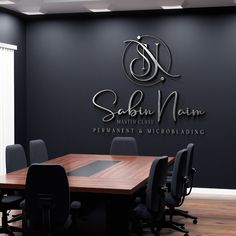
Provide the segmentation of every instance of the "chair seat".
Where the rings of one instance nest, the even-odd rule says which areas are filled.
[[[139,204],[135,207],[133,211],[136,217],[141,218],[145,220],[153,219],[152,218],[152,216],[145,205],[141,203]]]
[[[21,206],[19,206],[21,201],[22,201],[23,198],[21,196],[13,195],[7,195],[9,196],[4,196],[2,200],[2,208],[9,209],[14,208],[18,208]]]
[[[180,199],[174,198],[172,196],[170,192],[166,192],[168,193],[165,193],[165,204],[169,207],[178,206],[179,202],[180,204]]]

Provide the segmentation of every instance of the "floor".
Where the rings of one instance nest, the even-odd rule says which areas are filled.
[[[192,215],[198,216],[199,220],[198,219],[198,224],[194,225],[190,219],[186,219],[176,218],[178,222],[186,223],[186,228],[188,228],[190,236],[236,236],[236,198],[234,199],[223,199],[219,200],[213,199],[186,199],[183,207],[182,208],[190,211]],[[164,236],[166,235],[175,236],[184,235],[181,233],[172,231],[172,230],[163,229],[160,234]],[[152,236],[151,232],[144,235],[147,236]]]
[[[179,217],[176,218],[176,221],[186,223],[186,226],[189,230],[189,235],[192,236],[236,236],[236,197],[227,198],[215,199],[217,198],[210,199],[204,198],[192,198],[186,199],[184,204],[183,209],[189,210],[192,214],[199,217],[198,224],[194,225],[190,219],[183,219]],[[173,230],[164,229],[161,231],[161,235],[166,236],[166,235],[175,236],[179,236],[184,234],[178,232],[174,232]],[[145,231],[144,236],[150,236],[153,234],[149,231]],[[20,233],[15,236],[21,236]]]

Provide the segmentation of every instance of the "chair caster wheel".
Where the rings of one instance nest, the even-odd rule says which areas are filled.
[[[193,224],[197,224],[198,223],[197,219],[194,219],[193,222]]]

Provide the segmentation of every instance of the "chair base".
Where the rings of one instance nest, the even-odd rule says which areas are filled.
[[[168,228],[184,233],[184,236],[188,236],[189,231],[185,228],[185,224],[181,223],[180,223],[173,221],[173,216],[178,215],[176,214],[175,214],[177,210],[174,208],[170,208],[165,211],[165,215],[169,215],[169,220],[165,220],[162,225],[163,228]]]
[[[23,218],[22,214],[17,214],[19,215],[12,215],[12,219],[11,219],[6,222],[10,223],[18,221],[23,219]]]
[[[22,232],[22,229],[17,227],[8,225],[8,215],[6,210],[4,209],[2,212],[2,226],[0,228],[0,233],[2,233],[12,236],[16,235],[12,232]]]
[[[188,218],[193,219],[193,223],[196,224],[198,223],[198,217],[192,215],[188,213],[188,211],[181,210],[179,209],[175,209],[173,214],[175,215],[182,216],[186,218]]]
[[[12,226],[8,226],[6,227],[0,227],[0,234],[6,234],[11,236],[15,236],[14,232],[22,232],[22,229],[17,227]]]
[[[183,210],[174,208],[172,209],[167,209],[165,213],[166,215],[170,215],[170,220],[172,220],[173,216],[184,216],[182,217],[193,219],[193,223],[196,224],[198,223],[198,217],[192,215],[187,212],[189,211],[185,211]]]
[[[184,233],[184,236],[187,236],[189,232],[184,226],[184,224],[182,224],[172,221],[166,221],[162,226],[162,228],[168,228]]]
[[[151,222],[149,223],[145,223],[136,225],[132,228],[131,232],[135,233],[138,236],[143,236],[143,228],[150,228],[152,232],[155,236],[160,236],[160,234],[161,228],[156,226],[161,224],[159,223],[161,222],[155,223],[157,222]]]

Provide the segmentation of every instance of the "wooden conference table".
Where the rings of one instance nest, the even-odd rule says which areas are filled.
[[[109,227],[105,235],[114,236],[118,235],[123,236],[128,235],[128,212],[131,200],[135,193],[139,190],[146,184],[152,162],[159,157],[149,156],[137,156],[105,155],[83,154],[70,154],[46,161],[46,163],[63,165],[67,173],[71,192],[73,193],[94,195],[95,199],[99,195],[107,199],[109,203],[107,207],[108,223]],[[0,176],[0,189],[24,189],[28,167],[2,176]],[[173,163],[174,158],[169,156],[168,161],[169,164]]]

